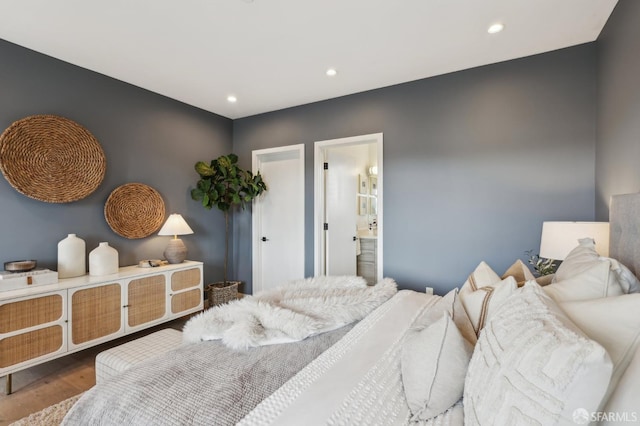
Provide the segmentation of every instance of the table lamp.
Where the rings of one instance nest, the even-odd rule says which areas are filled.
[[[579,245],[578,240],[584,238],[592,238],[595,242],[595,249],[600,256],[608,256],[609,252],[609,222],[543,222],[540,251],[539,256],[547,259],[564,260],[570,251]]]
[[[175,237],[169,241],[169,243],[164,251],[164,256],[170,264],[182,263],[186,259],[187,249],[182,240],[177,238],[178,235],[182,235],[193,234],[193,230],[189,226],[180,214],[171,214],[163,226],[158,233],[159,236],[172,235]]]

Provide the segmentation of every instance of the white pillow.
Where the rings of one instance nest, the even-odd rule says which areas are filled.
[[[568,278],[561,280],[557,280],[558,273],[556,276],[556,282],[543,287],[544,291],[557,302],[593,299],[620,295],[624,294],[622,288],[612,272],[608,261],[596,261],[590,268]]]
[[[600,255],[596,252],[594,239],[589,238],[585,238],[578,240],[579,244],[572,250],[569,253],[558,267],[555,274],[555,281],[561,281],[575,276],[591,268],[596,263],[600,262]]]
[[[595,249],[595,241],[590,238],[579,239],[579,245],[571,251],[557,269],[553,282],[556,283],[574,279],[578,277],[582,280],[586,280],[585,285],[590,287],[589,292],[584,294],[579,293],[572,298],[563,300],[581,300],[589,298],[613,296],[628,293],[631,286],[637,285],[640,291],[640,283],[630,282],[630,277],[624,273],[618,262],[612,259],[599,256]],[[605,294],[592,295],[593,288],[603,289]],[[585,288],[574,288],[580,292]],[[606,269],[602,266],[606,264]]]
[[[533,282],[527,282],[492,315],[480,336],[468,368],[464,391],[464,409],[465,425],[494,425],[539,424],[546,425],[573,424],[573,413],[580,407],[591,413],[596,411],[605,393],[611,376],[612,362],[603,347],[588,338],[574,325],[567,318],[552,300]]]
[[[462,396],[467,367],[473,350],[471,345],[462,335],[448,313],[444,313],[440,319],[431,325],[421,330],[409,330],[403,343],[401,355],[401,361],[402,381],[408,406],[412,414],[411,421],[427,420],[441,414],[458,402]]]
[[[612,377],[604,403],[613,392],[640,344],[640,293],[621,296],[580,301],[566,302],[559,304],[562,309],[573,322],[577,326],[590,338],[602,345],[607,351],[613,362]]]
[[[475,345],[477,338],[474,328],[460,300],[457,287],[449,292],[414,321],[411,328],[421,329],[430,325],[442,318],[443,313],[448,313],[451,317],[463,337],[473,345]]]
[[[479,334],[487,320],[498,307],[510,296],[517,290],[518,285],[514,277],[510,276],[491,285],[486,285],[477,289],[476,291],[460,291],[460,297],[461,301],[477,335]]]
[[[640,419],[640,350],[637,349],[626,370],[620,379],[612,394],[600,412],[606,413],[610,416],[599,424],[604,425],[637,424]],[[622,416],[622,418],[616,417],[617,416]]]
[[[525,282],[531,280],[535,280],[535,277],[527,265],[526,266],[519,258],[508,268],[501,278],[504,279],[509,276],[513,276],[518,284],[520,286],[524,285]]]

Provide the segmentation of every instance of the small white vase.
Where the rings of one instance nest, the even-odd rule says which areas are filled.
[[[86,273],[86,245],[84,240],[76,236],[76,234],[70,234],[65,238],[58,243],[58,269],[58,278],[70,278],[85,275]]]
[[[114,274],[118,272],[119,265],[118,254],[117,250],[109,246],[108,242],[100,242],[98,247],[92,250],[89,255],[89,274],[92,276],[97,276]]]

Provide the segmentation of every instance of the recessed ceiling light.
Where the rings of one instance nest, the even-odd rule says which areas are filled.
[[[332,77],[337,75],[337,70],[333,68],[328,68],[326,72],[326,75]]]
[[[488,31],[489,34],[493,34],[501,32],[504,28],[504,25],[501,23],[495,23],[490,26],[487,31]]]
[[[232,95],[228,95],[230,96],[227,96],[227,101],[231,103],[233,103],[237,102],[237,100],[236,96]]]

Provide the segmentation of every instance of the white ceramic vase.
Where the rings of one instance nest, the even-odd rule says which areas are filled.
[[[58,278],[70,278],[85,275],[86,273],[86,245],[84,240],[76,236],[76,234],[70,234],[65,238],[58,243],[58,269]]]
[[[109,246],[108,242],[100,242],[98,247],[92,250],[89,255],[89,274],[92,276],[97,276],[114,274],[118,272],[119,264],[118,254],[117,250]]]

